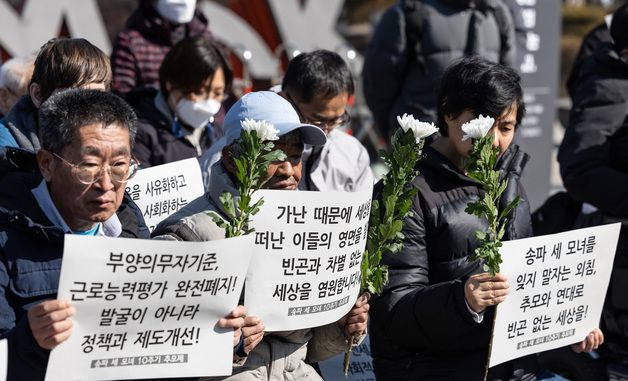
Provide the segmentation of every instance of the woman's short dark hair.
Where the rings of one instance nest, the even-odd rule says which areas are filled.
[[[354,84],[351,72],[343,59],[336,53],[326,50],[316,50],[311,52],[299,54],[290,61],[282,82],[282,90],[287,92],[301,102],[309,103],[315,95],[323,95],[326,99],[334,97],[345,92],[349,95],[354,94]]]
[[[523,102],[523,95],[520,76],[515,70],[508,66],[491,62],[478,56],[473,56],[459,60],[447,68],[442,78],[437,102],[437,121],[441,135],[447,136],[448,132],[445,117],[455,118],[468,109],[477,116],[481,115],[490,116],[496,119],[514,104],[517,108],[516,122],[518,126],[525,113],[525,106]]]
[[[32,77],[30,83],[39,84],[42,102],[46,100],[56,89],[79,87],[92,83],[103,83],[108,91],[112,80],[110,61],[105,53],[85,39],[79,38],[61,38],[50,40],[42,46],[36,58]]]
[[[232,71],[227,59],[218,46],[201,36],[184,38],[173,46],[166,55],[159,69],[159,76],[160,88],[163,94],[167,97],[169,93],[166,87],[167,82],[182,93],[187,94],[197,91],[201,86],[202,82],[213,77],[216,71],[221,67],[225,76],[226,91],[228,91],[231,85],[233,76]]]

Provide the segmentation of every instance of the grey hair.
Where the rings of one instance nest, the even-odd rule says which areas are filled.
[[[108,92],[75,88],[64,90],[53,95],[42,104],[39,110],[39,137],[42,148],[50,152],[60,154],[64,147],[73,143],[76,138],[81,127],[93,124],[102,124],[103,128],[107,128],[113,125],[129,130],[130,145],[132,149],[137,129],[137,118],[131,107],[127,103],[117,96]]]
[[[23,57],[15,57],[8,60],[0,67],[0,87],[6,88],[15,93],[18,93],[26,89],[31,79],[34,67],[35,56],[27,56]]]

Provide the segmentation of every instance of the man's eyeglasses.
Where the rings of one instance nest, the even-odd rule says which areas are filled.
[[[305,123],[311,124],[316,126],[322,129],[331,129],[337,127],[344,126],[350,123],[351,118],[347,111],[339,117],[334,119],[324,120],[320,120],[312,121],[306,120]]]
[[[90,185],[98,181],[102,177],[105,169],[109,175],[112,182],[120,183],[124,183],[134,177],[139,168],[139,163],[132,157],[129,162],[122,161],[109,165],[105,166],[87,162],[81,162],[77,164],[72,163],[55,153],[53,155],[68,165],[73,167],[76,178],[82,183],[86,185]]]
[[[303,123],[311,124],[324,130],[330,130],[337,127],[344,126],[350,123],[351,119],[350,114],[346,110],[340,117],[332,119],[326,119],[312,120],[304,115],[304,114],[300,109],[297,104],[290,95],[286,93],[288,100],[292,105]]]

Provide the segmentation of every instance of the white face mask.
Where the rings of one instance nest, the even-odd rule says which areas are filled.
[[[187,23],[191,21],[194,15],[196,4],[196,0],[158,0],[156,4],[156,10],[162,17],[172,22],[179,24]]]
[[[216,115],[221,107],[221,103],[214,99],[209,99],[204,101],[196,102],[191,101],[183,97],[177,104],[176,111],[177,116],[186,124],[194,128],[201,128],[207,125],[207,123],[213,120],[214,115]]]

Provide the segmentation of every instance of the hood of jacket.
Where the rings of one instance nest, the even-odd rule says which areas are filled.
[[[156,128],[170,131],[173,120],[172,115],[169,111],[168,107],[159,90],[151,88],[146,88],[132,94],[132,98],[130,102],[140,122],[143,120],[147,122]],[[161,108],[157,107],[157,103],[163,103],[164,107]]]
[[[3,147],[0,151],[0,225],[5,226],[28,233],[34,237],[52,242],[63,242],[63,230],[53,225],[40,208],[31,190],[41,183],[42,177],[38,169],[34,154],[23,150]]]
[[[231,179],[231,173],[230,175],[220,159],[212,166],[209,183],[207,190],[206,195],[210,202],[214,204],[221,214],[223,218],[227,219],[227,213],[220,199],[220,198],[224,192],[230,193],[236,205],[237,205],[239,198],[239,193],[234,183]]]

